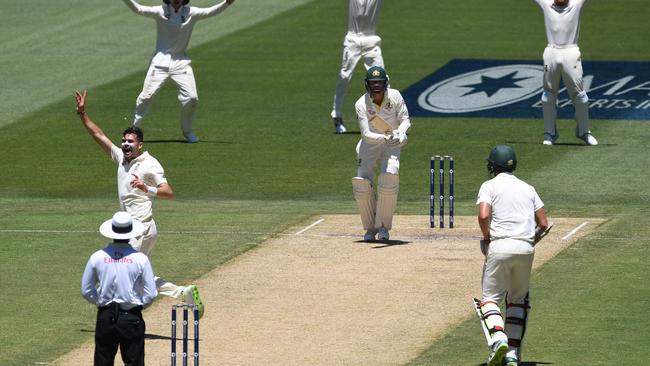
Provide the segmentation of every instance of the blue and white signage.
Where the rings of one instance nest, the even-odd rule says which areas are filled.
[[[440,69],[408,88],[402,92],[408,106],[410,115],[418,117],[451,117],[542,118],[541,102],[543,67],[540,61],[469,60],[457,59],[451,61]],[[590,119],[611,119],[650,120],[650,62],[592,61],[583,61],[583,81],[589,97]],[[558,101],[558,118],[573,118],[574,110],[566,90],[562,84]]]

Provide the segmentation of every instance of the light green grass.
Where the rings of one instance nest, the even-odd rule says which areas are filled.
[[[0,89],[0,126],[14,122],[22,116],[59,100],[61,95],[68,94],[80,86],[95,87],[146,68],[155,46],[155,22],[151,19],[136,15],[120,0],[66,0],[65,5],[56,1],[29,0],[3,3],[4,18],[0,28],[0,62],[3,66],[0,70],[0,82],[4,87]],[[195,27],[190,45],[192,47],[216,40],[276,16],[314,0],[274,0],[254,1],[240,0],[225,12],[213,18],[200,21]],[[191,5],[205,7],[216,4],[218,0],[193,0]],[[142,5],[158,5],[162,1],[154,0],[139,0]],[[141,74],[140,83],[145,78]],[[134,103],[136,94],[131,97]]]
[[[346,103],[345,118],[352,133],[335,137],[329,116],[348,10],[342,1],[284,1],[286,12],[261,22],[243,23],[250,15],[259,21],[270,9],[253,10],[258,2],[237,0],[237,7],[196,27],[194,41],[207,36],[191,50],[200,96],[196,129],[203,142],[195,145],[183,144],[178,124],[179,105],[170,84],[157,96],[143,125],[147,149],[162,162],[175,193],[175,201],[157,201],[155,211],[161,238],[153,254],[154,269],[175,282],[188,282],[280,231],[317,213],[356,213],[349,181],[355,173],[354,145],[359,138],[352,114],[354,100],[363,92],[361,67],[355,74]],[[77,11],[98,1],[73,2],[72,9],[47,4],[49,17],[14,22],[0,39],[0,48],[14,53],[1,52],[3,86],[3,113],[10,109],[15,122],[0,128],[0,266],[4,274],[0,282],[1,366],[48,362],[93,335],[93,309],[79,295],[81,273],[88,256],[105,242],[95,229],[116,210],[115,167],[88,136],[73,111],[72,89],[89,88],[88,112],[115,141],[129,122],[153,44],[153,25],[130,13],[119,0],[104,5],[124,16],[123,21]],[[561,365],[614,364],[621,354],[626,365],[642,365],[648,353],[641,348],[650,328],[642,309],[647,303],[647,250],[648,244],[647,217],[650,192],[645,181],[648,143],[646,122],[593,121],[592,129],[602,144],[588,149],[571,139],[574,121],[559,121],[560,132],[570,145],[542,147],[541,120],[415,118],[403,155],[398,213],[427,214],[428,199],[428,166],[431,153],[452,153],[456,159],[457,215],[475,215],[475,193],[486,176],[485,159],[492,145],[506,142],[515,146],[520,164],[517,174],[537,187],[551,216],[605,217],[613,220],[542,268],[533,280],[534,311],[527,340],[527,359]],[[511,0],[496,4],[478,0],[451,3],[414,0],[407,2],[385,1],[380,28],[392,86],[402,90],[453,58],[540,59],[545,42],[541,12],[531,1]],[[585,60],[648,60],[644,3],[639,0],[620,2],[592,0],[582,17],[581,48]],[[480,364],[486,354],[480,331],[468,308],[468,320],[423,354],[414,364]],[[46,28],[47,23],[61,52],[52,54],[19,47],[16,40]],[[51,61],[64,76],[44,75],[45,61]],[[95,58],[104,48],[121,56],[112,60]],[[210,42],[210,27],[229,34]],[[124,35],[141,26],[142,34],[134,38]],[[612,342],[621,347],[608,353]],[[23,64],[36,72],[24,72]]]

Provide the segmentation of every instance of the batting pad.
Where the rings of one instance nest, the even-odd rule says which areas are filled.
[[[374,228],[376,203],[373,189],[370,180],[360,177],[354,177],[352,180],[353,191],[360,213],[362,223],[364,230],[370,230]]]
[[[399,184],[399,175],[383,173],[379,175],[378,182],[378,196],[377,209],[374,227],[377,229],[383,227],[389,230],[392,228],[392,220],[396,206]]]
[[[372,127],[378,132],[380,133],[387,134],[391,133],[393,129],[393,127],[389,124],[382,118],[378,115],[375,115],[369,122]]]

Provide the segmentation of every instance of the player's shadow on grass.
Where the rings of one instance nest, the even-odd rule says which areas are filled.
[[[145,333],[144,337],[145,339],[158,340],[170,340],[171,342],[171,338],[172,337],[168,336],[153,334],[147,334]],[[95,329],[81,329],[81,332],[88,333],[95,333]]]
[[[360,135],[360,131],[347,131],[343,133],[340,134],[345,135]],[[335,134],[336,134],[336,132],[332,133]]]
[[[527,361],[525,362],[521,362],[517,365],[522,366],[528,366],[547,365],[551,365],[554,363],[550,362],[543,362],[531,361]],[[477,366],[487,366],[487,363],[482,363]]]
[[[588,147],[593,148],[592,146],[588,146],[583,142],[579,140],[574,141],[576,142],[554,142],[553,146],[564,146],[583,147],[587,148]],[[526,141],[510,140],[504,142],[507,144],[517,144],[538,145],[542,145],[541,141]],[[618,146],[617,144],[605,143],[599,142],[598,146]],[[550,148],[554,148],[551,146],[547,146]]]

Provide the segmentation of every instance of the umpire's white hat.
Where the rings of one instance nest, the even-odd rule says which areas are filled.
[[[140,236],[144,230],[144,226],[139,220],[135,219],[127,212],[119,211],[114,214],[112,218],[106,221],[100,226],[99,231],[103,236],[113,239],[128,239]]]

